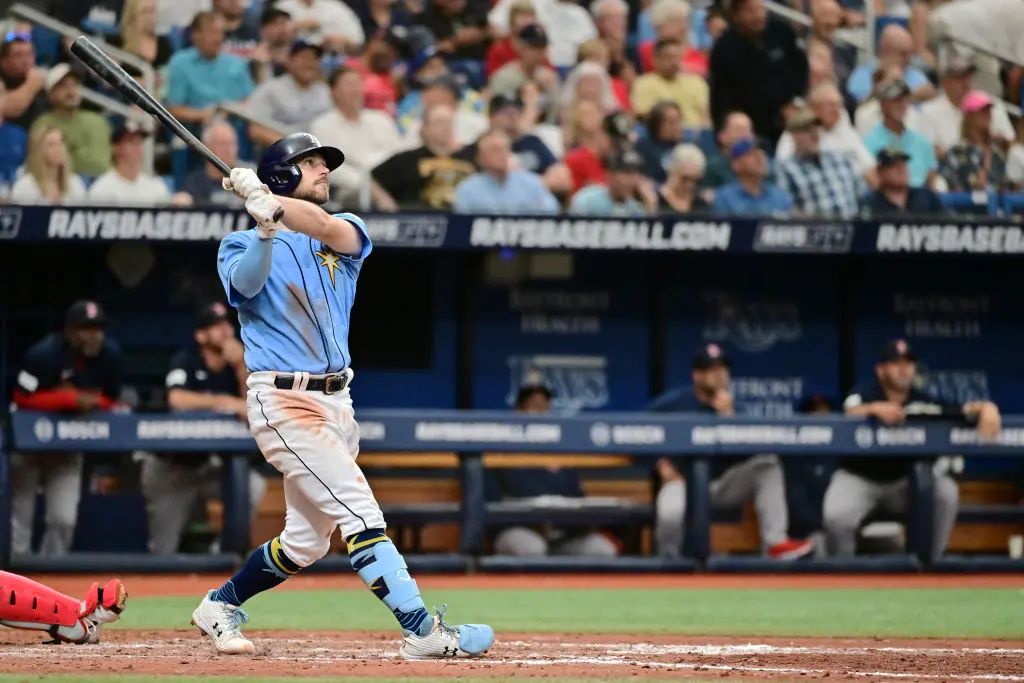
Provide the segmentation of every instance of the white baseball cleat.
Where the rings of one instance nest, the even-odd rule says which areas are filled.
[[[191,623],[212,639],[218,652],[225,654],[251,654],[255,651],[253,643],[244,637],[240,630],[240,626],[248,622],[249,618],[246,612],[239,607],[211,599],[217,591],[211,589],[193,613]]]
[[[403,644],[399,652],[402,657],[410,660],[460,658],[482,656],[494,642],[495,635],[491,626],[476,624],[451,626],[442,621],[447,607],[443,606],[437,613],[433,630],[427,636],[419,636],[410,632],[403,632]]]

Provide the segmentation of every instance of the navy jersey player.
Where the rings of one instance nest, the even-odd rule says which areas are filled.
[[[368,587],[396,616],[403,638],[400,654],[407,659],[449,658],[481,655],[493,644],[494,632],[488,625],[450,626],[443,621],[444,609],[431,616],[401,554],[385,534],[386,525],[378,503],[356,463],[360,439],[349,388],[353,380],[348,342],[350,313],[362,264],[373,248],[363,221],[351,213],[328,214],[321,207],[329,198],[328,174],[344,162],[343,152],[321,145],[315,137],[300,132],[283,138],[268,148],[256,171],[235,168],[223,185],[243,199],[256,227],[224,237],[219,250],[218,271],[231,306],[237,307],[248,372],[247,399],[249,426],[264,457],[283,475],[286,511],[284,532],[256,549],[243,567],[219,589],[211,590],[193,613],[193,624],[212,639],[219,652],[229,654],[253,653],[253,645],[239,630],[249,619],[240,606],[254,595],[278,585],[325,555],[336,527],[347,544],[351,565]],[[283,209],[280,223],[273,219]]]

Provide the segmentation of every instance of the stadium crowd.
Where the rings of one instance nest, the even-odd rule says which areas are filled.
[[[348,161],[331,176],[338,202],[385,211],[423,207],[466,212],[619,215],[704,211],[844,218],[895,213],[941,213],[951,206],[945,195],[1024,191],[1024,145],[1001,100],[1020,101],[1023,68],[1001,70],[983,56],[955,53],[939,61],[935,41],[945,23],[929,20],[944,7],[1000,0],[878,2],[892,20],[878,34],[876,56],[865,62],[848,38],[863,36],[864,15],[833,0],[807,0],[813,26],[802,28],[770,14],[761,0],[655,0],[632,5],[622,0],[594,0],[587,6],[568,0],[225,0],[52,0],[51,17],[110,42],[155,68],[158,94],[176,116],[199,132],[206,144],[231,165],[250,165],[264,147],[285,132],[303,129],[344,150]],[[82,97],[83,87],[111,95],[109,88],[67,54],[68,41],[11,19],[0,50],[0,196],[13,203],[233,205],[234,197],[220,189],[218,170],[167,146],[166,133],[102,111]],[[145,142],[149,134],[161,137],[154,173],[147,172]],[[255,117],[249,124],[220,110],[223,104],[240,106]]]

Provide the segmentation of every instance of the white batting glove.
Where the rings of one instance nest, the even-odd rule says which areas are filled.
[[[247,199],[256,191],[266,189],[263,183],[259,179],[255,171],[247,168],[235,168],[231,170],[230,176],[223,179],[222,186],[225,190],[234,192],[238,196],[243,199]]]
[[[273,238],[279,226],[275,219],[276,214],[282,209],[280,202],[271,194],[263,190],[258,190],[250,194],[246,202],[246,210],[255,220],[257,224],[256,229],[260,237],[264,239]]]

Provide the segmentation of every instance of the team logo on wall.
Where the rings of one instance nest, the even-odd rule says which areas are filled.
[[[543,383],[554,392],[551,404],[553,410],[561,412],[574,412],[582,410],[603,408],[610,402],[606,358],[601,356],[555,355],[525,355],[508,357],[507,361],[510,373],[509,389],[506,398],[506,404],[513,408],[519,387],[525,384]]]
[[[919,361],[917,371],[919,388],[935,398],[960,405],[972,401],[990,400],[990,394],[987,373],[983,370],[929,370],[924,364]]]
[[[19,232],[22,216],[22,212],[21,208],[15,207],[6,207],[0,206],[0,239],[13,239],[17,237]]]
[[[739,350],[750,353],[764,352],[783,342],[794,342],[802,336],[799,306],[786,302],[746,300],[725,292],[705,292],[703,296],[708,312],[708,317],[702,333],[704,340],[728,341]]]

